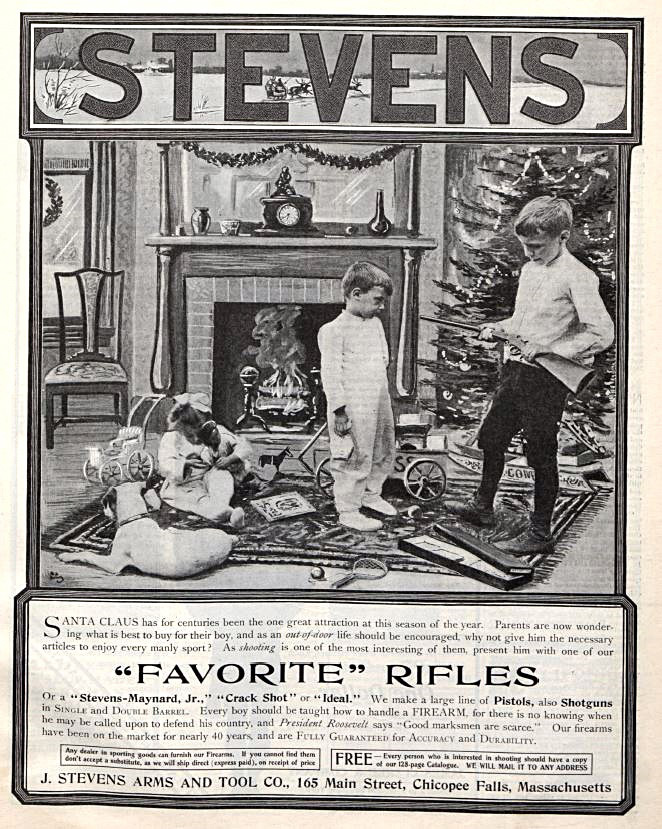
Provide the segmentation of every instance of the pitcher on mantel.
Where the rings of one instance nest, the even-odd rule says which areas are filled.
[[[196,207],[191,217],[191,226],[194,235],[206,235],[211,225],[211,219],[208,207]]]

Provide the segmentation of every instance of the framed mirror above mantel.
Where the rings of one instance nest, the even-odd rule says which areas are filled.
[[[403,144],[385,160],[378,156],[383,146],[319,143],[310,148],[322,158],[349,159],[346,169],[312,160],[302,153],[285,150],[262,162],[236,166],[208,161],[238,159],[238,153],[259,153],[262,146],[227,142],[205,142],[203,150],[207,160],[180,144],[160,143],[160,210],[159,233],[146,238],[146,244],[155,251],[157,262],[157,320],[151,367],[151,382],[154,392],[172,394],[187,390],[205,390],[216,400],[214,385],[230,382],[214,368],[214,338],[224,335],[213,327],[220,303],[244,303],[253,307],[296,305],[313,313],[337,313],[343,305],[339,282],[348,266],[356,260],[371,260],[393,277],[394,292],[383,319],[391,354],[390,383],[396,414],[414,409],[417,388],[418,276],[422,254],[437,247],[436,239],[419,236],[420,146]],[[263,206],[259,199],[270,196],[282,167],[289,167],[295,193],[309,196],[313,204],[315,233],[259,235]],[[384,211],[393,224],[387,235],[372,236],[366,226],[374,214],[376,190],[384,193]],[[213,222],[205,235],[192,235],[189,210],[203,205],[208,207]],[[239,220],[238,236],[220,234],[219,219]],[[352,159],[369,159],[378,163],[352,168]]]
[[[293,149],[285,149],[274,155],[274,148],[285,146],[253,142],[209,142],[202,144],[195,142],[172,143],[169,148],[169,204],[173,232],[178,226],[191,234],[190,220],[195,207],[202,206],[209,208],[213,232],[221,219],[241,220],[243,231],[249,231],[263,223],[263,207],[260,200],[273,194],[280,171],[286,166],[290,172],[292,185],[296,192],[312,199],[315,225],[324,233],[342,234],[351,226],[353,234],[368,235],[367,226],[375,211],[375,195],[378,190],[383,193],[385,212],[393,224],[392,232],[397,235],[417,235],[418,206],[410,200],[417,195],[421,145],[399,145],[382,160],[384,145],[329,143],[305,144],[312,152],[307,154]],[[227,163],[228,156],[243,157],[239,163]],[[334,166],[339,157],[348,163],[345,167]],[[291,142],[294,147],[303,146],[298,142]]]

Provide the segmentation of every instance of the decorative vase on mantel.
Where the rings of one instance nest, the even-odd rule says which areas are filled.
[[[384,191],[380,189],[376,191],[376,203],[375,214],[367,226],[369,233],[375,236],[385,236],[390,232],[392,225],[391,221],[386,217],[384,209]]]
[[[191,227],[194,235],[206,235],[209,230],[211,223],[211,219],[208,207],[196,207],[191,217]]]

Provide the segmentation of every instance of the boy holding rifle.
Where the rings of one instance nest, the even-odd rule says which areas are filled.
[[[450,502],[445,505],[453,513],[479,526],[491,526],[494,522],[493,503],[505,463],[505,453],[512,438],[521,428],[525,433],[528,462],[535,472],[534,507],[528,528],[501,546],[517,556],[545,552],[552,545],[551,520],[559,486],[557,459],[558,432],[568,392],[578,390],[577,377],[589,373],[595,354],[609,347],[614,339],[613,323],[599,295],[597,276],[566,249],[573,221],[572,207],[567,200],[543,195],[524,205],[515,222],[514,229],[529,261],[522,268],[512,318],[482,326],[478,337],[483,340],[504,339],[508,341],[502,375],[489,411],[479,431],[478,444],[483,451],[482,481],[475,495],[466,502]]]

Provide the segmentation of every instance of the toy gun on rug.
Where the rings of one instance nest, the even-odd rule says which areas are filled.
[[[592,368],[581,365],[559,355],[549,353],[536,356],[531,362],[548,371],[574,394],[579,394],[591,381],[596,373]],[[478,326],[454,320],[438,319],[422,316],[422,320],[435,323],[441,326],[470,333],[477,337],[482,329]],[[525,343],[517,336],[508,336],[494,331],[492,339],[508,343],[513,350],[521,353]]]

